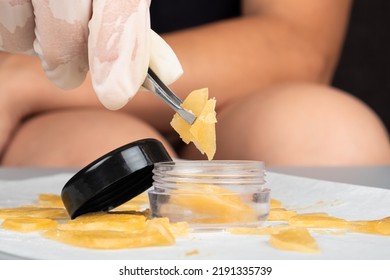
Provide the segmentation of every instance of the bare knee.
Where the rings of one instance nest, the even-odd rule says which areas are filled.
[[[80,167],[90,162],[100,156],[120,146],[139,139],[146,138],[156,138],[163,142],[163,143],[172,156],[175,156],[174,151],[160,134],[155,130],[143,122],[131,116],[122,113],[105,110],[88,110],[67,110],[48,113],[32,118],[24,123],[18,130],[11,141],[2,159],[2,165],[15,166],[37,166]]]
[[[374,164],[388,164],[390,160],[390,151],[389,142],[386,130],[376,115],[366,106],[351,96],[340,91],[323,86],[304,84],[300,85],[290,85],[275,87],[251,96],[223,110],[219,115],[217,153],[216,158],[245,158],[265,160],[269,165],[351,165]]]

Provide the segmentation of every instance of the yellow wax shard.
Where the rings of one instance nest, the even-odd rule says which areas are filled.
[[[1,226],[5,229],[22,232],[30,232],[43,230],[47,230],[56,228],[57,224],[58,223],[54,220],[45,218],[31,218],[28,217],[24,218],[11,218],[5,219]]]
[[[208,99],[208,88],[203,88],[205,89],[196,90],[190,93],[184,101],[182,107],[196,115],[197,119],[192,125],[190,125],[176,113],[171,121],[171,125],[180,136],[185,143],[188,144],[192,142],[202,154],[206,154],[209,160],[213,159],[216,149],[216,140],[215,123],[217,122],[215,109],[216,105],[216,99]]]
[[[297,214],[296,212],[282,208],[271,208],[269,213],[268,220],[271,221],[286,221]]]
[[[271,234],[269,242],[273,247],[284,250],[288,250],[302,252],[311,253],[315,253],[320,252],[316,241],[310,234],[307,229],[303,228],[291,228],[282,230],[274,234]]]
[[[390,235],[390,217],[387,217],[380,220],[358,221],[351,221],[350,224],[350,230],[355,232],[364,233],[375,234],[386,235]]]
[[[143,230],[145,226],[146,221],[146,217],[141,215],[127,214],[117,214],[95,213],[86,214],[77,218],[73,220],[70,220],[65,223],[58,225],[58,229],[63,230],[73,230],[82,231],[101,230],[108,229],[111,231],[132,231]]]
[[[140,230],[138,226],[134,228],[122,228],[119,230],[112,229],[107,224],[106,227],[97,227],[92,230],[66,230],[60,229],[50,230],[43,233],[45,237],[74,246],[96,249],[112,249],[131,248],[153,246],[171,245],[175,243],[175,238],[167,226],[159,221],[150,220],[143,222]]]
[[[323,213],[319,213],[319,214],[314,213],[312,214],[302,214],[296,215],[292,217],[288,220],[288,223],[292,226],[311,228],[327,228],[338,229],[347,228],[348,226],[348,221],[344,220],[344,219],[328,216],[327,215]]]
[[[60,196],[56,194],[52,194],[42,193],[38,195],[38,205],[44,207],[63,208],[64,208],[64,205]]]
[[[163,223],[170,231],[175,237],[181,237],[187,235],[190,231],[189,226],[187,222],[184,222],[170,223],[169,219],[165,217],[161,218],[155,218],[154,221],[156,222]]]
[[[193,250],[185,253],[186,256],[190,256],[199,254],[199,251],[197,250]]]
[[[102,212],[89,213],[78,217],[71,221],[64,208],[59,208],[61,205],[59,196],[50,194],[39,194],[37,205],[0,209],[0,219],[4,219],[1,225],[2,228],[25,233],[36,231],[41,231],[44,237],[71,245],[76,246],[94,249],[115,249],[152,246],[171,245],[175,243],[175,236],[185,236],[189,231],[188,224],[184,222],[178,223],[172,223],[166,218],[148,220],[149,214],[149,210],[141,211],[119,211],[106,213]],[[133,204],[143,205],[148,201],[145,193],[138,196],[134,199]],[[55,219],[62,220],[58,223]]]
[[[203,223],[221,223],[254,222],[258,219],[256,213],[252,208],[242,201],[240,197],[235,193],[229,190],[217,186],[204,184],[206,185],[197,185],[197,189],[191,188],[190,189],[184,188],[174,190],[170,199],[170,204],[175,206],[182,211],[185,209],[192,212],[193,220],[190,222]]]
[[[36,206],[21,206],[23,207],[7,208],[0,209],[0,219],[13,218],[27,217],[36,218],[41,218],[60,219],[64,219],[69,217],[65,209],[63,208],[42,207]]]
[[[378,233],[386,235],[390,235],[390,216],[379,221],[377,225],[377,229]]]
[[[276,208],[280,208],[282,207],[282,203],[279,200],[272,198],[270,200],[270,209]]]

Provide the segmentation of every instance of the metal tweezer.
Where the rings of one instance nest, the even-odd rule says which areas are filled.
[[[159,97],[166,103],[182,117],[188,124],[192,125],[196,121],[196,116],[192,113],[188,111],[181,107],[182,101],[180,98],[175,95],[173,91],[168,88],[153,71],[149,67],[148,71],[147,76],[144,82],[143,87],[152,92]]]

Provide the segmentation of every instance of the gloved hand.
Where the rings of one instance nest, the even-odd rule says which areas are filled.
[[[150,0],[81,0],[77,1],[63,0],[0,0],[0,50],[34,55],[38,55],[41,59],[43,68],[48,78],[58,86],[65,89],[75,88],[83,82],[89,69],[95,92],[103,105],[110,109],[118,109],[124,106],[137,92],[145,80],[148,66],[167,84],[174,82],[182,73],[182,68],[175,54],[165,41],[150,29],[150,21],[149,10]]]

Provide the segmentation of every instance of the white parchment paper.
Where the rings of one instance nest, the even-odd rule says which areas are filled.
[[[63,244],[41,237],[39,233],[30,233],[26,234],[0,229],[0,258],[10,256],[14,258],[31,259],[175,259],[344,259],[390,259],[390,236],[382,236],[366,234],[350,233],[342,235],[312,233],[319,245],[321,252],[317,254],[311,254],[278,250],[268,244],[268,236],[233,235],[225,232],[203,233],[193,233],[184,238],[179,238],[175,246],[119,250],[96,250],[79,248]],[[271,196],[281,201],[286,208],[295,210],[301,213],[308,212],[326,212],[331,215],[351,220],[378,219],[390,216],[390,190],[323,181],[268,172],[267,177],[267,184],[271,191]],[[38,193],[54,193],[59,194],[63,186],[72,174],[64,174],[14,181],[0,180],[0,208],[12,207],[35,203]]]

